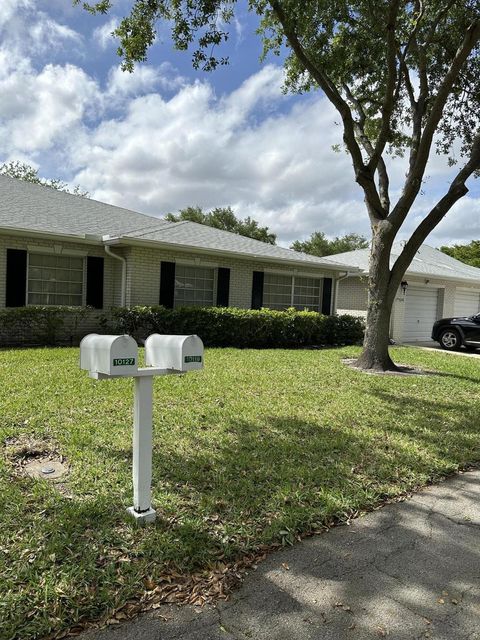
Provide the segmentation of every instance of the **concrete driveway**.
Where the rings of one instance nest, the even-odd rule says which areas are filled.
[[[313,537],[289,549],[273,554],[247,577],[243,586],[229,601],[212,608],[197,611],[190,607],[177,608],[166,605],[157,611],[168,620],[150,615],[125,624],[82,635],[81,640],[367,640],[379,638],[391,640],[480,640],[480,471],[471,471],[457,476],[436,486],[423,490],[407,501],[391,505],[353,521],[351,525],[332,529],[329,533]]]
[[[427,350],[439,351],[446,354],[463,356],[476,358],[480,357],[480,349],[473,351],[468,351],[463,348],[458,351],[447,351],[441,348],[437,342],[431,341],[427,341],[423,342],[418,342],[402,343],[397,346],[418,347]]]

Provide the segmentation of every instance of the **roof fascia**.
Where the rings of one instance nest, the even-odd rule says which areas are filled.
[[[102,236],[91,234],[67,234],[29,229],[12,227],[0,227],[0,235],[4,236],[31,237],[55,240],[71,241],[88,244],[103,245]]]
[[[404,277],[407,277],[423,279],[446,280],[450,282],[461,282],[471,284],[475,284],[480,287],[480,274],[478,279],[459,276],[441,275],[437,273],[417,272],[407,270]],[[360,273],[350,273],[348,274],[354,277],[363,276],[368,276],[368,270],[360,269]],[[354,267],[350,268],[354,270]]]

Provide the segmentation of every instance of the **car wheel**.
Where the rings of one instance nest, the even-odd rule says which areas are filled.
[[[445,329],[441,334],[439,338],[440,345],[443,349],[451,351],[460,349],[462,343],[461,338],[458,332],[454,329]]]

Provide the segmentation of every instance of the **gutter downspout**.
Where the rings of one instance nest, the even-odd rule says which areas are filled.
[[[340,277],[335,280],[335,292],[334,307],[336,311],[337,309],[338,294],[339,282],[342,281],[347,278],[358,274],[352,273],[347,271],[344,275]],[[334,312],[337,313],[337,311]]]
[[[125,308],[126,304],[126,271],[127,263],[125,258],[113,252],[108,245],[104,245],[105,252],[113,258],[118,260],[122,262],[121,292],[120,299],[120,306]]]

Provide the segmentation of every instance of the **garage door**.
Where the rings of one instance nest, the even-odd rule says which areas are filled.
[[[480,304],[480,295],[478,291],[457,289],[455,300],[454,315],[459,316],[469,316],[479,312]]]
[[[404,341],[427,341],[431,339],[431,334],[432,326],[437,318],[438,298],[438,289],[432,288],[410,286],[407,290],[405,304]]]

